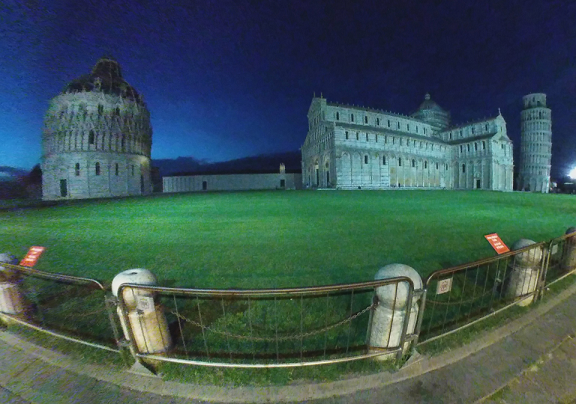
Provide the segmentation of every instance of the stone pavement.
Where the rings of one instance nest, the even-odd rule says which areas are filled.
[[[124,371],[117,371],[95,365],[80,365],[63,356],[20,340],[7,333],[0,332],[0,403],[83,403],[153,403],[251,403],[302,402],[320,404],[353,403],[570,403],[576,404],[576,294],[576,284],[554,297],[549,297],[523,317],[497,330],[486,333],[471,344],[433,357],[421,357],[394,373],[384,373],[329,383],[259,388],[224,388],[212,386],[198,386],[163,381],[159,378],[140,376]]]

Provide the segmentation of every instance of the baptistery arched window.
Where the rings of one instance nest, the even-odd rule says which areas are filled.
[[[101,169],[100,164],[101,163],[97,162],[95,164],[95,175],[99,176],[101,173]]]
[[[91,145],[95,144],[95,134],[93,130],[92,129],[89,133],[89,144]]]
[[[364,158],[364,163],[367,164],[368,164],[368,155],[365,155]]]
[[[75,176],[80,176],[80,165],[81,164],[77,163],[75,165]]]

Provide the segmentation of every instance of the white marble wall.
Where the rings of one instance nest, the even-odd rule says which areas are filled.
[[[240,174],[218,175],[201,175],[189,176],[163,177],[163,193],[210,191],[231,191],[254,190],[293,189],[301,189],[302,180],[300,174],[274,173],[268,174]]]
[[[60,94],[52,100],[45,118],[42,142],[43,198],[49,200],[60,199],[95,198],[147,194],[151,192],[150,161],[152,130],[150,124],[150,116],[145,106],[125,98],[100,92],[99,91]]]
[[[309,111],[309,132],[302,148],[302,180],[305,187],[326,187],[348,189],[385,189],[402,187],[417,188],[427,188],[512,190],[513,165],[512,144],[506,133],[506,123],[501,115],[489,119],[440,132],[433,132],[429,125],[405,116],[327,103],[324,98],[314,98]],[[388,130],[388,117],[392,128]]]
[[[546,105],[546,95],[538,93],[526,95],[523,99],[524,108],[521,113],[521,163],[519,171],[518,189],[528,191],[548,193],[550,185],[551,154],[552,140],[552,128],[551,111]]]

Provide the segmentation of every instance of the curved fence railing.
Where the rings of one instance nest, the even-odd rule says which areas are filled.
[[[425,281],[426,298],[422,300],[420,329],[418,331],[420,345],[424,344],[469,326],[486,317],[495,313],[524,301],[523,305],[535,299],[539,292],[546,262],[544,258],[546,243],[538,243],[491,258],[480,260],[475,262],[437,271],[429,275]]]
[[[413,285],[409,278],[390,279],[344,285],[281,289],[229,290],[214,290],[153,287],[130,284],[121,285],[118,295],[124,324],[130,324],[127,331],[139,358],[198,365],[224,367],[283,367],[306,366],[342,362],[384,355],[401,354],[403,344],[409,338],[404,328],[398,343],[381,348],[369,347],[370,319],[379,302],[375,297],[375,289],[387,286],[395,289],[394,303],[399,286],[409,290],[410,300],[413,293]],[[170,335],[156,334],[157,340],[142,338],[135,334],[150,334],[139,330],[157,326],[165,321],[170,327]],[[153,353],[169,346],[173,348],[159,356]],[[145,299],[153,299],[156,307],[146,306]],[[396,311],[402,310],[398,303]]]
[[[116,299],[98,280],[39,271],[23,266],[0,263],[0,318],[67,340],[114,352],[128,346],[137,361],[161,361],[195,365],[223,367],[283,367],[321,365],[375,357],[390,357],[398,361],[412,348],[442,338],[516,305],[526,305],[546,294],[547,287],[576,272],[576,232],[544,242],[532,244],[498,256],[434,272],[423,281],[423,290],[415,290],[412,278],[402,277],[353,284],[284,289],[220,290],[173,288],[124,284],[119,287]]]
[[[576,236],[573,234],[565,234],[563,236],[553,239],[548,242],[546,247],[547,251],[544,264],[545,272],[544,276],[545,282],[545,286],[551,285],[559,281],[572,274],[576,271]]]
[[[0,263],[4,269],[0,289],[2,297],[0,301],[0,314],[8,320],[57,337],[108,351],[118,352],[119,334],[112,315],[113,311],[106,297],[106,291],[102,283],[93,279],[45,272],[22,266]]]

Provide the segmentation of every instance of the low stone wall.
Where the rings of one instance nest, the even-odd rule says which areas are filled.
[[[163,177],[163,193],[191,192],[212,191],[231,191],[254,190],[295,189],[301,189],[301,174],[271,173],[267,174],[240,174],[218,175],[204,175]]]

